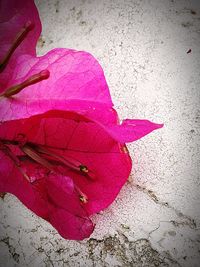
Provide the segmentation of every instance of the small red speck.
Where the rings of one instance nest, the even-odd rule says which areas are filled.
[[[191,53],[192,50],[190,48],[187,52],[187,54]]]
[[[196,15],[196,11],[192,10],[191,9],[191,14]]]

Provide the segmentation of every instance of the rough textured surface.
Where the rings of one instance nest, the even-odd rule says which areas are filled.
[[[199,105],[200,95],[199,91],[200,81],[200,5],[198,1],[170,1],[166,0],[156,1],[88,1],[41,1],[37,0],[37,4],[43,25],[43,32],[38,45],[38,52],[42,54],[55,47],[67,47],[88,51],[98,58],[104,69],[115,105],[122,117],[147,118],[156,122],[164,122],[166,127],[129,146],[134,164],[131,177],[114,204],[104,212],[93,217],[96,224],[96,229],[91,239],[80,242],[67,241],[63,239],[45,222],[26,210],[16,198],[7,194],[4,200],[0,199],[0,267],[17,266],[150,266],[173,266],[198,267],[200,259],[200,220],[199,143],[199,126],[200,114]]]

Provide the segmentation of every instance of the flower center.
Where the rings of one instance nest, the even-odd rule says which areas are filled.
[[[46,147],[37,145],[36,147],[35,145],[35,150],[40,153],[47,157],[51,160],[57,160],[63,164],[67,167],[75,171],[77,171],[84,175],[92,180],[95,180],[96,177],[92,171],[88,169],[88,167],[84,165],[79,161],[69,156],[62,157],[62,156],[56,154],[56,153],[49,150]]]
[[[9,145],[14,145],[18,146],[25,156],[41,165],[51,172],[61,172],[58,166],[63,166],[80,173],[85,176],[88,176],[91,172],[86,166],[82,164],[78,161],[68,156],[64,157],[58,155],[41,146],[32,144],[33,143],[26,143],[18,141],[17,141],[0,140],[0,150],[7,156],[11,159],[23,175],[29,182],[31,181],[30,177],[26,174],[21,166],[21,164],[20,160],[23,160],[23,157],[19,157],[14,154],[9,147]],[[82,192],[78,186],[74,183],[75,189],[79,196],[80,201],[84,204],[88,202],[88,198],[85,193]]]
[[[28,21],[21,29],[16,36],[14,40],[9,49],[2,60],[0,62],[0,74],[5,69],[12,55],[16,49],[22,42],[26,37],[29,32],[30,31],[34,28],[34,24],[30,21]]]

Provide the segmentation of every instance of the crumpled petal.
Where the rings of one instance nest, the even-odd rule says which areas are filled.
[[[16,166],[10,159],[9,157],[5,155],[1,150],[0,153],[0,178],[1,176],[0,183],[0,192],[8,192],[13,194],[21,200],[23,204],[25,204],[29,209],[34,210],[35,213],[39,216],[43,218],[48,218],[48,216],[46,208],[46,203],[43,199],[39,197],[38,193],[34,191],[32,185],[24,178],[22,174]]]
[[[72,214],[63,209],[53,209],[51,215],[50,222],[57,230],[62,237],[67,239],[78,240],[82,240],[89,237],[93,231],[94,229],[94,224],[89,219],[81,217],[75,216]]]
[[[0,192],[8,192],[13,194],[25,205],[36,214],[51,223],[64,238],[77,240],[81,240],[90,236],[94,229],[94,225],[88,217],[85,211],[81,206],[78,198],[73,189],[73,183],[71,179],[62,175],[58,175],[52,174],[45,176],[43,171],[43,177],[39,171],[42,168],[38,164],[29,162],[27,164],[23,161],[21,170],[3,153],[0,150]],[[35,182],[31,183],[24,178],[22,170],[26,172]]]

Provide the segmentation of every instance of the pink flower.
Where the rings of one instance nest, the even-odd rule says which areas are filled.
[[[146,120],[125,120],[120,124],[116,111],[114,110],[108,87],[101,67],[94,57],[85,52],[66,49],[55,49],[41,57],[35,57],[35,46],[41,30],[38,14],[33,1],[1,1],[0,11],[5,13],[0,20],[3,39],[0,43],[0,59],[2,59],[0,79],[0,91],[1,95],[0,104],[0,192],[10,192],[19,198],[25,205],[39,216],[51,223],[64,238],[80,240],[89,237],[95,227],[88,216],[104,209],[113,202],[130,173],[132,163],[125,143],[134,141],[144,136],[154,130],[162,127],[162,124],[156,124]],[[5,11],[9,4],[9,13]]]

